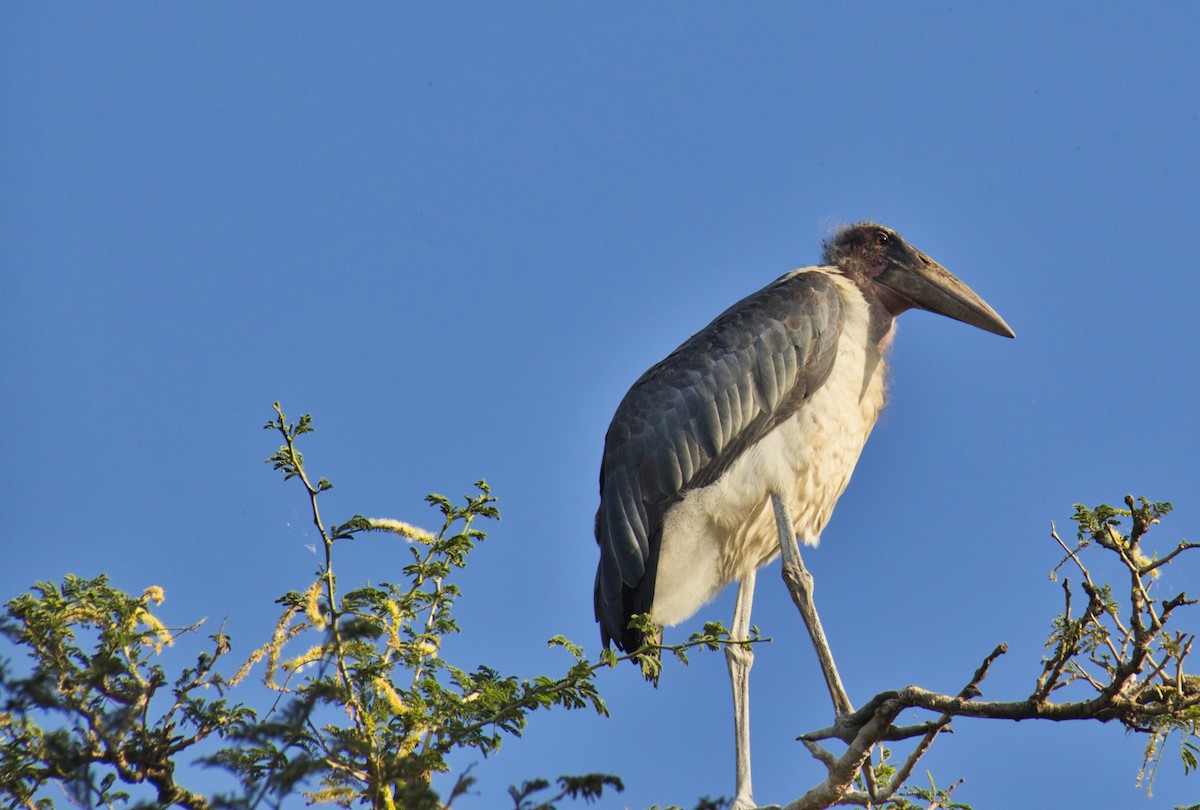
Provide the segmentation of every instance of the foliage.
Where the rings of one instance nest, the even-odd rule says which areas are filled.
[[[12,599],[0,624],[0,633],[29,652],[33,659],[33,673],[26,677],[15,677],[6,665],[0,671],[0,795],[13,805],[53,806],[38,790],[50,782],[60,785],[70,799],[84,806],[111,805],[128,799],[128,793],[115,787],[118,779],[125,785],[147,783],[155,788],[158,804],[205,808],[206,800],[175,782],[174,770],[178,755],[210,735],[227,736],[236,727],[255,721],[252,710],[225,700],[228,683],[213,667],[229,650],[228,640],[221,632],[211,635],[212,652],[203,652],[172,681],[154,658],[182,632],[167,629],[150,610],[164,598],[161,588],[148,588],[137,598],[111,587],[104,576],[89,580],[67,575],[61,588],[49,582],[38,582],[31,593]],[[161,711],[155,698],[167,686],[171,702]],[[106,766],[104,776],[96,779],[95,765]],[[217,699],[204,697],[210,687]],[[43,728],[43,721],[54,721],[55,725]]]
[[[514,804],[515,810],[555,810],[558,802],[565,798],[580,799],[591,801],[601,798],[604,788],[609,787],[621,791],[625,788],[619,778],[605,774],[588,774],[581,776],[565,776],[558,779],[559,791],[552,796],[535,802],[533,795],[551,788],[551,783],[543,779],[538,779],[524,782],[520,788],[510,787],[508,793]]]
[[[230,650],[229,639],[220,631],[210,637],[213,646],[171,681],[158,658],[164,647],[200,625],[171,631],[150,610],[163,600],[162,588],[149,588],[136,599],[111,586],[104,576],[89,580],[68,575],[61,588],[45,581],[8,603],[0,631],[32,657],[32,673],[18,678],[7,664],[0,669],[0,796],[10,805],[51,807],[45,788],[56,784],[79,805],[112,805],[132,800],[124,787],[147,783],[156,789],[154,805],[192,807],[277,805],[284,796],[301,789],[310,801],[420,809],[447,806],[473,783],[469,774],[460,774],[444,804],[430,786],[431,775],[448,771],[447,755],[462,748],[493,754],[505,735],[520,736],[530,711],[554,707],[607,711],[593,681],[600,664],[590,664],[577,646],[560,637],[550,641],[574,658],[565,675],[521,679],[484,666],[457,668],[439,655],[445,637],[459,631],[451,611],[460,592],[451,579],[485,535],[474,523],[500,517],[484,481],[460,506],[437,494],[428,498],[443,520],[435,534],[396,520],[356,517],[326,529],[318,509],[318,496],[333,487],[324,477],[312,484],[295,441],[313,429],[310,416],[291,425],[276,405],[276,419],[266,426],[281,433],[285,444],[267,460],[288,479],[297,478],[306,490],[325,556],[310,586],[278,599],[283,609],[272,636],[231,679],[218,674],[215,666]],[[333,548],[361,532],[386,532],[405,540],[401,580],[361,586],[339,594]],[[233,772],[242,787],[238,795],[207,797],[183,787],[174,771],[183,754],[211,736],[223,743],[205,761]],[[592,800],[623,785],[614,776],[561,776],[559,793],[534,805],[530,799],[543,783],[529,783],[515,796],[518,808],[554,808],[562,799]],[[265,663],[265,683],[281,696],[264,712],[225,698],[259,662]],[[169,687],[171,702],[156,712],[163,687]]]
[[[265,426],[282,437],[283,445],[266,461],[304,488],[324,556],[310,583],[277,599],[283,609],[270,638],[229,678],[216,670],[232,650],[223,630],[209,636],[211,644],[172,680],[162,662],[163,650],[201,627],[167,628],[151,609],[163,602],[163,589],[153,586],[135,598],[111,586],[104,575],[88,580],[68,574],[61,587],[45,581],[8,603],[0,632],[31,657],[30,672],[20,677],[0,658],[0,801],[9,806],[53,807],[48,788],[57,787],[82,806],[140,805],[131,787],[148,784],[154,791],[152,805],[196,808],[276,806],[298,791],[312,802],[419,810],[448,807],[475,783],[468,770],[453,777],[447,796],[436,794],[431,777],[449,771],[453,751],[496,752],[505,736],[520,737],[532,711],[551,708],[607,710],[594,682],[598,671],[628,659],[655,667],[663,649],[685,660],[689,647],[717,648],[730,641],[724,628],[713,624],[681,646],[653,646],[624,657],[607,651],[596,664],[586,660],[582,648],[559,635],[548,642],[571,657],[564,675],[522,679],[486,665],[460,668],[440,655],[446,638],[460,631],[452,611],[461,593],[453,578],[485,535],[476,522],[500,518],[493,496],[483,480],[460,505],[440,495],[427,496],[442,522],[436,533],[394,519],[357,517],[327,527],[319,509],[319,496],[333,487],[324,477],[312,483],[296,441],[313,429],[310,415],[290,424],[277,403],[275,418]],[[339,589],[334,550],[365,531],[383,533],[402,541],[397,581]],[[596,773],[530,781],[508,791],[515,810],[553,810],[566,801],[592,802],[624,787],[618,777]],[[175,771],[186,755],[233,774],[240,790],[229,795],[205,796],[184,786]],[[258,669],[275,697],[263,708],[232,701],[227,695]]]
[[[485,482],[459,504],[437,494],[427,497],[442,523],[435,533],[394,519],[355,517],[327,526],[317,504],[331,483],[309,477],[296,442],[313,428],[309,415],[292,424],[276,404],[276,418],[266,425],[284,441],[267,462],[303,487],[324,554],[311,582],[282,596],[273,635],[227,678],[230,639],[220,628],[176,675],[169,674],[162,653],[182,638],[198,640],[199,625],[168,628],[156,612],[164,591],[154,586],[135,597],[112,586],[104,576],[41,583],[7,603],[0,634],[29,657],[18,674],[17,662],[0,659],[0,801],[11,807],[50,808],[52,787],[80,806],[177,806],[195,808],[276,806],[299,792],[311,803],[431,810],[447,808],[475,783],[470,770],[450,775],[452,753],[465,750],[492,756],[506,738],[520,737],[533,710],[586,708],[608,714],[595,682],[598,671],[630,659],[654,680],[667,651],[686,665],[688,651],[764,642],[756,628],[748,639],[733,639],[721,623],[709,623],[682,644],[666,646],[647,615],[633,619],[653,643],[628,656],[605,651],[593,664],[579,646],[560,636],[548,642],[569,656],[565,674],[522,679],[483,664],[463,668],[441,657],[446,638],[460,631],[452,612],[461,593],[454,579],[485,534],[478,524],[500,516]],[[1124,508],[1075,506],[1075,546],[1050,533],[1065,555],[1051,576],[1072,565],[1088,602],[1078,611],[1068,578],[1060,577],[1066,607],[1052,622],[1045,659],[1028,695],[1008,702],[979,701],[986,673],[1007,648],[998,645],[957,695],[939,694],[912,686],[879,694],[829,727],[799,737],[828,771],[827,779],[786,806],[791,810],[847,804],[891,810],[971,810],[952,796],[962,780],[947,787],[910,785],[917,762],[954,717],[1115,721],[1148,739],[1141,777],[1148,787],[1174,737],[1185,773],[1200,766],[1200,678],[1185,669],[1195,638],[1172,623],[1178,610],[1196,603],[1184,594],[1157,596],[1160,569],[1199,544],[1182,542],[1161,555],[1146,547],[1145,536],[1172,505],[1127,497]],[[341,588],[334,564],[346,541],[368,531],[394,537],[403,560],[396,581]],[[594,802],[624,786],[616,776],[596,773],[527,781],[507,791],[514,810],[556,810],[568,801]],[[239,790],[210,797],[185,786],[175,769],[187,756],[231,773]],[[1095,555],[1117,560],[1124,584],[1093,580]],[[898,727],[896,719],[908,710],[933,712],[936,718]],[[252,672],[259,672],[270,691],[240,687]],[[434,774],[449,774],[444,797],[433,789]],[[723,808],[725,800],[703,798],[696,810]],[[907,755],[893,759],[893,746],[916,739]],[[831,740],[846,744],[837,756],[824,747]]]
[[[348,805],[364,800],[375,807],[437,808],[443,804],[431,787],[431,775],[448,771],[447,755],[458,749],[474,749],[486,757],[500,746],[503,734],[520,736],[530,711],[552,707],[608,712],[593,683],[597,667],[586,661],[580,648],[561,637],[550,641],[575,659],[564,676],[522,680],[481,664],[470,670],[452,665],[440,656],[445,637],[460,631],[451,611],[461,591],[451,578],[485,534],[474,525],[478,519],[498,520],[499,514],[486,482],[477,482],[478,493],[459,506],[439,494],[427,497],[443,518],[436,534],[396,520],[358,517],[326,529],[318,508],[317,497],[332,487],[324,478],[312,484],[295,441],[313,428],[308,415],[291,425],[277,405],[277,418],[266,426],[282,435],[284,443],[268,461],[288,479],[298,478],[308,494],[325,559],[308,588],[286,594],[280,601],[284,608],[271,641],[256,652],[250,663],[266,659],[266,684],[300,702],[306,722],[298,726],[290,721],[264,735],[261,725],[241,729],[251,746],[219,760],[241,776],[247,794],[278,778],[272,765],[286,747],[293,777],[314,774],[318,785],[307,793],[309,800]],[[334,547],[361,532],[384,532],[403,539],[407,558],[402,582],[360,586],[339,595],[334,566]],[[590,797],[620,782],[603,777],[564,777],[564,795]],[[456,780],[447,804],[469,787],[474,779],[465,773]],[[317,636],[290,659],[284,653],[309,635]],[[329,720],[320,726],[310,718],[327,706]]]

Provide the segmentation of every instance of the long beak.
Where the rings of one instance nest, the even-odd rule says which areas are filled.
[[[876,282],[906,299],[912,306],[952,318],[1000,336],[1012,338],[1016,335],[998,314],[965,284],[936,262],[912,248],[911,255],[902,260],[894,258],[876,278]]]

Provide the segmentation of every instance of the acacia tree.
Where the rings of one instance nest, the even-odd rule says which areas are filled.
[[[194,808],[276,806],[298,792],[310,802],[421,810],[448,807],[474,783],[469,773],[454,774],[445,796],[436,794],[431,777],[450,771],[449,754],[465,749],[493,755],[505,737],[519,737],[534,710],[587,708],[608,714],[595,683],[597,672],[621,660],[610,654],[593,664],[578,646],[560,636],[548,641],[570,658],[565,674],[520,678],[483,664],[463,669],[442,658],[443,640],[460,631],[452,612],[460,592],[453,580],[475,545],[487,537],[477,524],[500,516],[485,481],[459,505],[438,494],[426,498],[440,516],[441,528],[431,532],[399,520],[358,517],[328,525],[319,509],[319,497],[333,487],[326,478],[311,479],[296,443],[314,428],[308,414],[291,424],[277,403],[275,418],[265,426],[284,441],[267,463],[302,486],[324,554],[311,582],[277,600],[283,609],[269,638],[239,666],[225,667],[233,646],[223,627],[208,636],[208,646],[175,677],[162,664],[164,648],[183,639],[197,639],[201,625],[169,628],[156,611],[165,594],[155,586],[135,597],[111,586],[105,576],[87,579],[68,574],[61,585],[44,581],[7,603],[0,632],[32,661],[27,675],[0,657],[0,798],[9,806],[51,807],[55,787],[73,802],[87,806],[139,803],[132,786],[151,788],[150,806]],[[403,558],[396,581],[347,587],[337,579],[335,562],[346,541],[365,531],[394,535]],[[550,810],[568,799],[592,800],[624,786],[608,773],[531,779],[508,791],[514,810]],[[204,764],[228,770],[240,786],[235,792],[209,796],[187,787],[178,767],[199,757]],[[672,650],[683,656],[694,646],[718,647],[729,639],[725,630],[713,625]],[[259,674],[268,691],[246,688],[251,673]]]
[[[490,756],[506,737],[520,737],[533,710],[586,708],[608,714],[596,686],[597,672],[629,657],[654,674],[665,651],[686,662],[689,649],[756,643],[761,639],[732,639],[721,623],[711,623],[679,646],[650,646],[621,659],[608,651],[592,663],[578,646],[559,636],[548,642],[570,656],[565,674],[521,679],[484,665],[461,669],[442,658],[443,640],[459,630],[452,613],[459,591],[453,577],[485,536],[478,523],[498,517],[494,499],[484,481],[460,504],[431,494],[442,527],[434,533],[398,520],[356,517],[327,525],[317,505],[330,482],[310,477],[296,442],[313,428],[308,415],[291,424],[277,404],[275,418],[265,426],[284,441],[267,462],[302,486],[324,554],[312,581],[278,599],[283,609],[268,640],[237,668],[226,667],[233,646],[222,628],[212,633],[192,664],[169,676],[161,654],[177,640],[200,640],[200,624],[170,629],[156,611],[164,592],[152,586],[136,597],[112,587],[104,576],[41,583],[8,602],[0,631],[28,660],[0,660],[0,796],[8,806],[51,807],[55,789],[83,806],[273,807],[299,792],[311,802],[423,809],[448,807],[473,784],[470,772],[451,775],[443,796],[434,791],[432,776],[450,771],[449,754],[465,748]],[[1050,533],[1065,555],[1055,572],[1068,567],[1087,601],[1079,610],[1068,578],[1063,576],[1064,612],[1054,619],[1041,672],[1031,674],[1030,694],[1005,701],[980,701],[983,680],[1005,647],[999,644],[955,696],[910,686],[881,693],[855,711],[839,679],[811,597],[811,579],[797,550],[784,561],[783,575],[811,631],[835,708],[835,724],[799,737],[825,768],[828,776],[786,806],[791,810],[846,804],[900,810],[917,807],[966,808],[951,797],[955,789],[907,785],[918,761],[955,717],[1114,721],[1148,738],[1143,774],[1150,781],[1172,734],[1178,734],[1185,771],[1197,768],[1200,679],[1184,670],[1194,639],[1170,625],[1178,611],[1195,603],[1184,595],[1156,596],[1156,572],[1199,544],[1182,542],[1160,557],[1146,546],[1145,536],[1171,505],[1126,497],[1125,509],[1076,507],[1077,538],[1071,545]],[[406,560],[397,582],[345,587],[336,577],[335,562],[345,541],[364,531],[396,536]],[[550,810],[568,799],[592,800],[623,786],[615,775],[588,774],[528,781],[508,791],[514,810]],[[198,758],[235,776],[237,790],[209,796],[186,786],[179,767]],[[1115,555],[1128,581],[1119,589],[1093,579],[1087,557],[1096,554]],[[926,712],[927,718],[896,725],[907,711]],[[248,688],[251,673],[260,677],[269,690]],[[702,798],[698,808],[716,808],[721,802]]]

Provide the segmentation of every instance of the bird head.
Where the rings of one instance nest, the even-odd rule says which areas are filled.
[[[1011,338],[1016,336],[1001,317],[973,291],[938,263],[910,245],[893,230],[873,223],[859,223],[842,229],[825,246],[825,262],[842,270],[844,274],[857,282],[870,303],[886,310],[888,320],[910,308],[922,309],[955,319],[995,334]]]

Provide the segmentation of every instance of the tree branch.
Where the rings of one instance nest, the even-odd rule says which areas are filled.
[[[1129,730],[1153,734],[1147,759],[1173,727],[1196,733],[1195,721],[1186,721],[1200,706],[1200,678],[1186,674],[1182,662],[1192,649],[1193,637],[1163,631],[1174,610],[1197,602],[1182,593],[1155,605],[1148,576],[1181,553],[1200,544],[1182,543],[1163,558],[1147,564],[1137,547],[1149,529],[1171,506],[1126,498],[1129,513],[1102,506],[1090,511],[1077,504],[1075,518],[1080,526],[1080,544],[1073,549],[1063,542],[1052,523],[1051,536],[1066,554],[1055,570],[1069,559],[1079,569],[1088,603],[1080,617],[1073,618],[1070,582],[1062,581],[1064,607],[1047,646],[1052,647],[1028,699],[1013,701],[979,701],[981,684],[996,660],[1008,650],[1006,644],[995,647],[958,695],[940,694],[915,685],[878,693],[857,711],[851,710],[813,605],[810,574],[805,570],[798,549],[784,549],[784,580],[807,625],[838,715],[833,725],[798,737],[828,773],[823,782],[786,806],[786,810],[818,810],[838,803],[874,807],[894,799],[939,734],[957,717],[1015,721],[1026,720],[1119,722]],[[1092,542],[1117,556],[1130,576],[1127,594],[1128,624],[1122,622],[1109,585],[1096,585],[1078,552]],[[870,750],[884,741],[921,737],[881,789],[874,786]],[[1089,685],[1093,698],[1051,702],[1050,695],[1072,684]],[[911,726],[895,726],[896,718],[909,709],[938,713],[937,719]],[[913,791],[933,807],[948,805],[950,790]],[[1128,537],[1119,534],[1114,516],[1132,516],[1133,527]],[[837,739],[848,746],[840,756],[830,752],[820,742]],[[1089,661],[1105,674],[1096,677],[1082,666]],[[853,788],[854,778],[862,769],[864,791]]]

